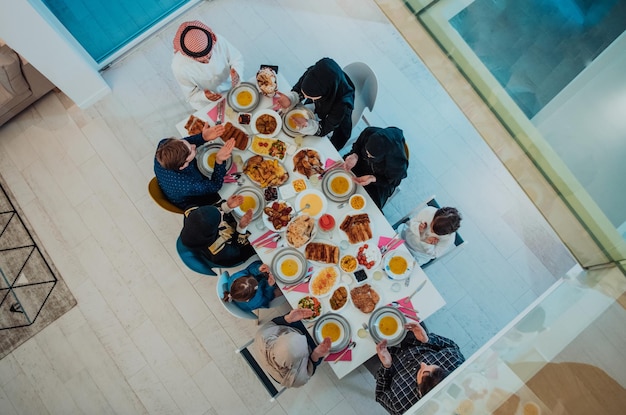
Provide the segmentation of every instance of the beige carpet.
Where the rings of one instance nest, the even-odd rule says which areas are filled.
[[[16,204],[12,195],[2,179],[0,177],[0,360],[35,334],[54,321],[76,305],[76,301],[49,258]]]

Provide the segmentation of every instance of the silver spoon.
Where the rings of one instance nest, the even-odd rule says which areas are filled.
[[[309,209],[311,207],[309,203],[307,203],[303,208],[295,212],[294,215],[295,216],[299,213],[303,211],[304,210]]]
[[[339,204],[337,208],[340,209],[342,209],[344,206],[345,208],[345,206],[347,202],[342,202],[344,203]]]
[[[403,310],[407,310],[412,311],[418,314],[418,310],[402,306],[397,301],[396,303],[395,301],[391,303],[393,307],[397,309],[402,312],[405,316],[406,317],[413,320],[417,322],[421,322],[420,321],[419,319],[412,316],[408,315],[403,312]]]

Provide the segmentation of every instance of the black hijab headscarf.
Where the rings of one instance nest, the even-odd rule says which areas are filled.
[[[332,59],[327,57],[321,59],[314,65],[309,67],[296,86],[294,86],[294,90],[299,93],[302,92],[311,97],[322,97],[319,101],[330,103],[343,102],[352,108],[354,100],[354,87],[352,83],[346,76],[341,67]]]
[[[218,236],[218,228],[222,219],[221,212],[214,206],[207,205],[199,207],[188,212],[185,216],[183,228],[180,235],[182,243],[186,246],[193,249],[200,249],[208,247],[216,241]]]

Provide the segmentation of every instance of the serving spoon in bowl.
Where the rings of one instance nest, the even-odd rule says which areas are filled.
[[[308,202],[304,207],[299,210],[295,212],[294,211],[294,216],[296,216],[296,215],[304,210],[309,209],[311,206]]]

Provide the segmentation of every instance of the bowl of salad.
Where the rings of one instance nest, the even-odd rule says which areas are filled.
[[[307,308],[313,310],[313,315],[308,319],[303,319],[310,322],[317,320],[320,316],[322,312],[322,306],[318,298],[311,296],[306,296],[299,300],[298,305],[299,308]]]

